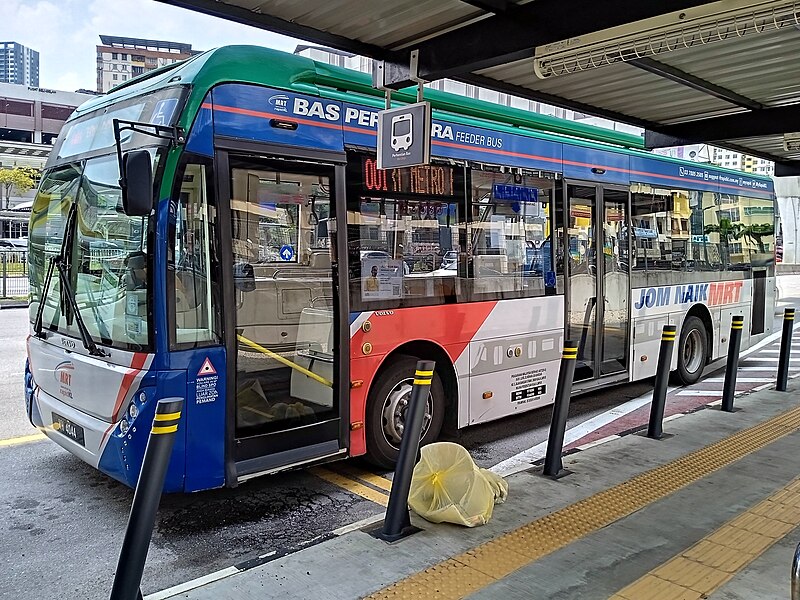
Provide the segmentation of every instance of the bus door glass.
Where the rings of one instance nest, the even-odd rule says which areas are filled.
[[[230,157],[230,197],[235,311],[236,315],[236,354],[235,431],[238,461],[300,448],[330,444],[338,438],[338,399],[334,391],[337,357],[331,237],[335,227],[330,224],[333,167],[302,163],[275,163],[241,160]]]
[[[628,312],[629,284],[627,226],[627,191],[617,190],[586,185],[568,185],[567,246],[567,259],[569,282],[569,291],[567,313],[567,338],[579,342],[575,381],[592,379],[605,375],[623,372],[627,369]]]
[[[603,220],[602,229],[599,233],[602,241],[602,295],[604,299],[600,332],[600,376],[627,371],[628,363],[628,341],[630,285],[629,278],[627,229],[628,217],[627,213],[628,191],[604,188],[602,194],[603,201],[602,216]]]

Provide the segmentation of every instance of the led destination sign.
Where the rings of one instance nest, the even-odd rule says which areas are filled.
[[[442,196],[454,196],[457,188],[456,175],[453,168],[447,165],[426,165],[394,169],[378,169],[376,159],[368,156],[361,156],[361,178],[363,189],[369,192],[406,194],[411,195]]]

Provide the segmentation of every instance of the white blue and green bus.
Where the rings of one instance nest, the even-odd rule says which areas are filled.
[[[429,90],[424,95],[433,108],[431,165],[380,171],[375,163],[376,117],[384,102],[367,76],[259,47],[224,47],[140,77],[82,105],[69,119],[53,148],[34,203],[29,229],[31,298],[25,397],[30,422],[67,450],[127,485],[135,485],[157,400],[180,397],[185,403],[165,486],[169,491],[193,491],[236,484],[256,475],[363,454],[381,467],[393,464],[402,434],[414,367],[418,358],[437,361],[426,410],[423,443],[435,440],[441,432],[505,417],[552,403],[563,339],[580,340],[574,388],[578,392],[653,376],[662,325],[673,322],[680,332],[672,369],[682,382],[696,382],[708,362],[725,354],[731,316],[745,314],[744,348],[771,333],[774,302],[774,191],[770,179],[658,156],[642,151],[640,138]],[[415,100],[409,89],[394,96],[397,103]]]

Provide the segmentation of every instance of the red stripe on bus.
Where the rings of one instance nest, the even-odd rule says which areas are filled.
[[[120,410],[130,388],[133,383],[135,378],[144,366],[148,355],[145,353],[135,353],[130,366],[130,370],[124,375],[117,397],[112,415],[112,421],[116,422]]]

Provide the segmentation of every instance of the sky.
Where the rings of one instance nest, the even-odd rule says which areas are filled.
[[[40,72],[40,87],[59,90],[96,89],[96,46],[100,44],[100,35],[144,38],[192,44],[193,49],[204,50],[228,44],[254,44],[291,52],[300,41],[291,38],[180,8],[152,0],[2,0],[5,23],[0,34],[0,41],[17,42],[39,52]]]

